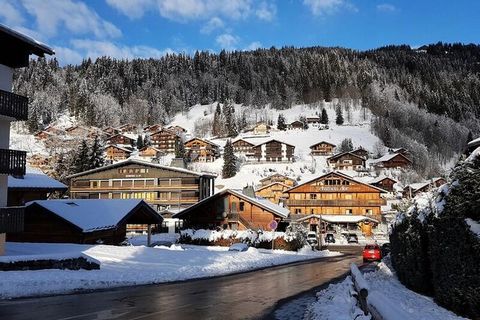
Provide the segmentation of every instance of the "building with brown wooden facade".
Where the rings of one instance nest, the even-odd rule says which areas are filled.
[[[117,134],[116,134],[107,138],[106,142],[109,144],[118,145],[130,146],[134,146],[136,144],[136,140],[131,136],[126,135],[121,133]]]
[[[165,153],[161,150],[153,146],[145,146],[139,150],[139,156],[142,158],[154,158],[160,155],[164,154]]]
[[[117,130],[122,133],[133,133],[137,131],[138,129],[136,125],[132,124],[125,124],[118,127]]]
[[[304,129],[304,125],[301,121],[297,120],[294,121],[287,125],[288,129],[298,129],[302,130]]]
[[[411,166],[413,162],[402,154],[398,153],[394,153],[392,154],[387,154],[383,156],[382,157],[371,161],[371,163],[374,167],[381,168],[407,168]]]
[[[238,139],[234,141],[233,140],[232,145],[233,149],[235,153],[252,153],[252,150],[255,145],[255,144],[244,139]]]
[[[307,124],[312,126],[315,127],[319,126],[321,122],[321,118],[319,117],[307,117],[306,120]]]
[[[176,146],[180,143],[182,143],[181,139],[178,134],[174,131],[169,129],[164,128],[150,135],[150,139],[152,146],[165,153],[174,153]]]
[[[252,148],[252,153],[247,155],[247,160],[251,162],[265,163],[268,162],[294,162],[294,154],[295,146],[291,145],[287,143],[273,139],[268,141],[261,143],[257,145]]]
[[[199,173],[184,169],[166,166],[134,159],[133,159],[69,176],[70,182],[70,194],[72,198],[79,199],[143,199],[159,211],[167,209],[180,209],[185,208],[211,195],[214,191],[214,176],[210,174]]]
[[[154,133],[161,130],[163,126],[160,124],[152,124],[154,125],[149,125],[143,128],[143,131],[146,133]]]
[[[194,138],[189,140],[184,143],[186,155],[189,160],[193,162],[212,162],[216,160],[216,159],[220,157],[220,147],[216,144],[210,141],[203,139],[198,138]]]
[[[334,154],[334,152],[336,145],[333,144],[325,141],[321,141],[321,142],[315,144],[311,146],[310,147],[312,156],[330,156]]]
[[[89,128],[83,126],[77,125],[65,129],[65,134],[69,135],[69,136],[81,138],[86,138],[90,133],[91,132]]]
[[[187,130],[184,128],[178,125],[174,125],[176,126],[171,126],[167,127],[167,129],[172,131],[176,133],[177,135],[182,137],[183,136],[187,133]]]
[[[421,193],[430,191],[435,189],[439,187],[447,182],[444,178],[440,177],[436,177],[429,180],[429,181],[417,183],[413,183],[406,186],[403,191],[403,197],[406,198],[413,198]]]
[[[265,199],[257,197],[252,193],[240,190],[226,189],[209,197],[190,207],[172,216],[175,218],[184,219],[184,227],[199,229],[199,228],[210,229],[221,228],[235,230],[243,230],[247,229],[258,230],[269,230],[268,225],[272,220],[281,221],[288,217],[289,211],[285,208],[275,204]]]
[[[366,159],[364,157],[354,154],[350,152],[342,152],[344,153],[337,154],[326,159],[327,160],[329,167],[335,170],[348,170],[361,171],[365,170]]]
[[[295,180],[284,175],[277,173],[274,174],[260,180],[260,183],[262,186],[266,186],[276,182],[279,182],[286,185],[291,187],[296,185],[297,183]]]
[[[363,215],[371,217],[380,221],[381,216],[381,206],[387,204],[381,196],[385,191],[377,187],[358,181],[347,175],[337,172],[331,172],[309,181],[291,188],[285,192],[286,199],[285,203],[290,210],[291,214],[301,215],[316,214],[355,215]]]
[[[351,152],[351,153],[364,158],[364,159],[368,159],[369,157],[369,152],[367,150],[360,146],[360,147],[352,151]]]
[[[129,158],[132,152],[131,150],[117,145],[106,145],[104,149],[105,156],[105,160],[110,161],[120,161],[125,160]]]
[[[109,136],[113,136],[119,133],[119,130],[113,127],[109,126],[105,127],[102,130],[105,134]]]
[[[105,244],[111,244],[118,245],[126,239],[126,233],[130,226],[141,225],[162,225],[163,217],[142,200],[131,199],[127,200],[55,199],[53,200],[40,200],[27,203],[25,218],[25,227],[23,232],[8,235],[8,241],[19,242],[64,243],[94,244],[100,241]]]
[[[274,182],[268,185],[259,187],[255,190],[255,194],[259,197],[265,198],[273,203],[278,204],[284,193],[287,189],[291,188],[291,186],[289,186],[280,182]]]
[[[376,178],[369,183],[370,184],[377,187],[387,191],[392,192],[394,191],[394,186],[397,182],[397,181],[389,177],[387,177],[383,176],[383,177]]]

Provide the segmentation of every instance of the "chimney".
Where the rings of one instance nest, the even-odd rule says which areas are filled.
[[[171,162],[170,166],[173,167],[186,169],[187,167],[187,166],[186,162],[184,158],[173,158],[171,161]]]
[[[253,186],[247,185],[247,186],[243,188],[242,193],[247,196],[250,197],[255,198],[255,192]]]

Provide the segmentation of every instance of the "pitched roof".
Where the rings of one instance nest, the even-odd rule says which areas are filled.
[[[118,162],[113,164],[102,167],[89,170],[79,173],[67,176],[68,179],[85,175],[106,170],[131,164],[143,165],[144,166],[178,172],[189,174],[201,177],[216,177],[215,175],[207,173],[200,173],[185,169],[182,168],[166,166],[150,162],[137,159],[126,159],[128,160]]]
[[[309,147],[309,148],[313,148],[318,145],[323,144],[327,144],[334,147],[336,146],[335,144],[325,141],[321,141],[319,142],[314,144]]]
[[[255,192],[265,189],[274,185],[277,185],[278,184],[283,186],[287,188],[287,189],[291,187],[283,183],[279,182],[273,182],[267,185],[263,186],[262,186],[255,190]]]
[[[137,207],[144,206],[150,213],[150,217],[158,223],[161,223],[163,219],[158,213],[145,202],[140,199],[56,199],[54,200],[39,200],[28,202],[25,206],[37,205],[46,209],[66,221],[75,226],[84,232],[91,232],[101,230],[116,228],[118,224],[125,220]]]
[[[243,138],[238,138],[240,139],[237,139],[233,141],[232,140],[232,144],[240,141],[243,141],[253,146],[255,145],[255,144]]]
[[[275,173],[271,175],[260,180],[260,182],[265,181],[277,176],[282,177],[286,179],[289,179],[294,181],[295,180],[285,175],[279,173]]]
[[[122,147],[118,145],[113,144],[109,144],[105,146],[104,149],[106,149],[110,147],[113,147],[119,149],[128,153],[132,153],[133,151],[126,148]]]
[[[191,139],[190,139],[184,142],[184,144],[186,144],[192,141],[197,140],[201,141],[216,147],[220,147],[219,145],[209,140],[196,137]]]
[[[25,44],[25,50],[28,50],[28,54],[34,54],[42,58],[46,54],[51,55],[55,54],[54,50],[48,46],[26,35],[16,31],[0,23],[0,32],[2,40],[5,37],[9,39],[17,39]]]
[[[261,197],[251,197],[244,194],[239,190],[229,189],[225,189],[189,207],[173,215],[174,218],[180,217],[196,208],[205,203],[221,196],[228,193],[232,194],[246,201],[254,204],[263,209],[268,211],[273,214],[284,218],[288,217],[289,213],[289,209],[286,208],[273,203],[270,201]]]
[[[328,173],[327,173],[318,177],[311,179],[303,183],[293,187],[292,187],[284,192],[290,192],[290,191],[312,182],[323,178],[329,175],[336,175],[343,178],[371,188],[373,188],[381,192],[382,193],[387,193],[387,191],[383,189],[355,179],[352,177],[343,173],[337,171],[333,171]]]
[[[336,159],[348,154],[355,157],[360,159],[364,161],[365,161],[365,158],[355,154],[351,152],[344,152],[333,155],[327,158],[327,161],[329,161],[333,159]]]
[[[40,189],[56,191],[65,191],[69,188],[62,183],[52,178],[40,171],[27,166],[27,171],[23,178],[19,178],[12,176],[8,176],[8,189]]]
[[[412,161],[403,155],[404,154],[398,153],[390,153],[392,154],[387,154],[377,159],[375,159],[371,160],[372,165],[373,164],[381,162],[385,162],[389,161],[398,156],[399,156],[411,162]]]
[[[295,147],[295,146],[285,142],[279,141],[281,140],[273,139],[269,139],[269,140],[262,142],[254,146],[256,147],[272,142],[276,142],[290,146]]]

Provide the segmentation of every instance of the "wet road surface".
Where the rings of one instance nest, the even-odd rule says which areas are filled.
[[[313,294],[314,290],[328,282],[345,274],[349,269],[350,262],[361,263],[360,248],[351,248],[347,250],[335,249],[346,252],[344,256],[327,258],[281,266],[245,273],[215,278],[165,284],[121,288],[105,291],[100,291],[70,295],[0,301],[0,319],[4,320],[27,319],[50,320],[137,319],[248,319],[271,318],[275,310],[281,313],[281,305],[285,305],[293,297],[297,297],[308,292]],[[298,318],[303,316],[299,313]]]

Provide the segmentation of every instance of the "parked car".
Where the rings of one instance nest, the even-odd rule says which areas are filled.
[[[363,262],[372,261],[380,261],[382,256],[380,247],[376,244],[369,244],[371,245],[366,245],[363,251]]]
[[[384,257],[390,253],[390,243],[384,243],[381,247],[382,258],[383,257]]]
[[[347,242],[350,243],[358,243],[358,236],[355,234],[348,234],[347,237]]]
[[[249,247],[247,244],[243,243],[234,243],[229,247],[228,251],[232,251],[243,252],[247,251]]]
[[[336,241],[334,235],[331,233],[327,233],[325,237],[325,243],[335,243]]]
[[[315,231],[309,231],[307,235],[307,241],[310,246],[314,246],[318,245],[318,239],[317,235]]]

